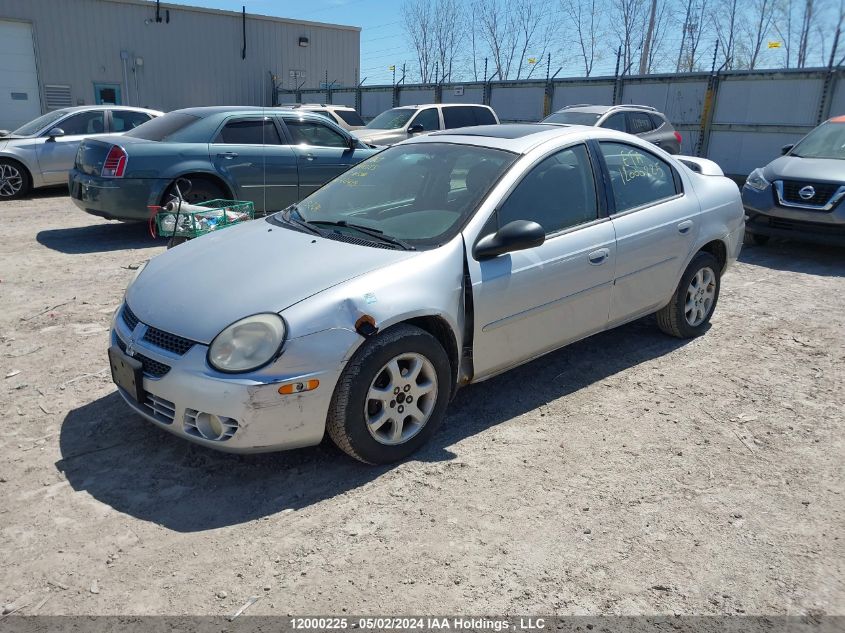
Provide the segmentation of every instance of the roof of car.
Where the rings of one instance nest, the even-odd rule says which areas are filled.
[[[575,104],[566,106],[556,111],[555,113],[574,111],[584,112],[589,113],[602,114],[615,109],[639,109],[656,112],[656,109],[650,106],[634,104],[601,105],[585,104]]]
[[[525,124],[505,124],[465,127],[418,136],[402,142],[404,144],[427,142],[450,142],[494,148],[519,153],[525,153],[543,143],[564,136],[576,136],[588,133],[596,133],[597,128],[578,125],[563,125],[535,123]],[[616,131],[601,128],[601,134],[609,136],[628,136]]]
[[[152,109],[131,106],[117,105],[104,104],[100,105],[92,105],[74,106],[60,109],[64,112],[75,112],[95,110],[114,110],[116,109],[143,112],[155,112],[160,113],[160,111]]]
[[[276,107],[291,109],[302,109],[321,108],[339,110],[354,110],[353,107],[341,104],[331,104],[309,103],[289,103],[285,104],[281,104]]]
[[[429,107],[452,107],[463,106],[480,107],[489,109],[490,106],[474,103],[430,103],[426,104],[418,104],[397,106],[395,109],[419,109]]]
[[[277,113],[281,111],[287,111],[301,116],[311,113],[306,109],[295,109],[288,107],[239,106],[203,106],[180,109],[172,111],[202,118],[219,114],[234,114]],[[309,116],[322,116],[318,114],[312,114]]]

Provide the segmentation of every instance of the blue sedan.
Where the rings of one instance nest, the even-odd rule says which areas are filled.
[[[359,140],[324,117],[306,112],[254,107],[202,107],[174,111],[142,125],[124,135],[100,137],[84,141],[78,150],[74,166],[69,175],[70,195],[77,206],[89,213],[110,219],[143,220],[149,217],[149,207],[166,203],[175,192],[176,179],[185,178],[192,184],[184,199],[194,203],[219,198],[254,201],[258,214],[281,209],[309,195],[324,184],[360,161],[379,151]]]

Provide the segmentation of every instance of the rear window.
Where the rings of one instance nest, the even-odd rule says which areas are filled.
[[[655,127],[651,118],[647,113],[641,112],[628,112],[628,131],[632,134],[642,134],[651,131]]]
[[[496,124],[494,116],[488,109],[470,106],[455,106],[453,107],[444,107],[443,112],[444,120],[446,129],[452,129],[480,125]]]
[[[594,126],[601,115],[600,113],[581,112],[571,111],[556,112],[542,121],[543,123],[552,123],[576,125]]]
[[[169,113],[160,117],[154,118],[147,122],[142,124],[126,133],[125,136],[134,137],[152,141],[164,141],[177,132],[198,121],[200,117],[178,112],[176,113]]]
[[[359,114],[353,110],[334,110],[334,114],[344,121],[347,125],[354,126],[364,126],[365,124]]]

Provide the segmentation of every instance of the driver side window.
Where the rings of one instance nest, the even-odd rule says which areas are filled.
[[[418,113],[418,114],[411,123],[411,126],[418,124],[423,126],[424,131],[431,131],[440,129],[438,112],[436,108],[428,108]]]
[[[70,117],[55,126],[61,128],[66,135],[100,134],[104,133],[104,112],[100,110],[83,112]]]
[[[585,145],[577,145],[560,151],[546,158],[537,165],[523,178],[498,211],[498,222],[499,228],[515,220],[526,220],[538,222],[548,235],[598,218],[598,209],[592,167]]]

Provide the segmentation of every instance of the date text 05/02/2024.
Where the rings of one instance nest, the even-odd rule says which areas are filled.
[[[307,617],[294,617],[289,620],[293,630],[329,629],[344,630],[351,626],[360,630],[401,631],[454,630],[459,631],[493,631],[497,633],[504,631],[528,631],[545,629],[546,621],[542,618],[522,617],[514,618],[477,617],[377,617],[358,618],[334,617],[319,618]]]

